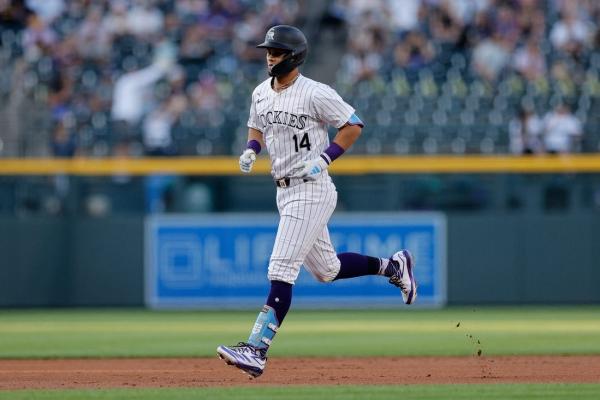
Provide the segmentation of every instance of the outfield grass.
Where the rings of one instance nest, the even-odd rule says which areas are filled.
[[[108,390],[24,391],[0,392],[0,400],[8,399],[15,400],[72,400],[87,399],[110,400],[116,399],[131,400],[185,400],[189,399],[234,400],[263,400],[267,399],[288,400],[304,400],[309,398],[313,400],[355,400],[376,399],[380,400],[415,399],[425,400],[478,399],[530,399],[555,400],[562,399],[597,400],[600,393],[600,385],[596,384],[491,384],[487,385],[421,385],[399,386],[362,386],[262,387],[190,389],[128,389]]]
[[[270,352],[274,356],[471,355],[480,347],[486,355],[521,354],[600,354],[600,307],[542,307],[494,308],[470,307],[439,310],[413,310],[409,309],[378,311],[361,310],[323,311],[310,311],[291,310]],[[105,357],[194,356],[214,356],[216,345],[234,343],[246,339],[256,316],[256,312],[157,312],[140,310],[19,310],[0,311],[0,358]]]

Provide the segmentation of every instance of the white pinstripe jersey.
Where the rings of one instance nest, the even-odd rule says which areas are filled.
[[[252,95],[252,101],[248,123],[248,127],[261,131],[271,160],[271,173],[274,179],[286,178],[291,174],[293,166],[300,162],[317,158],[329,146],[328,125],[339,128],[349,121],[355,110],[341,98],[335,90],[328,86],[303,76],[299,75],[295,83],[291,86],[278,93],[271,88],[271,77],[256,87]]]

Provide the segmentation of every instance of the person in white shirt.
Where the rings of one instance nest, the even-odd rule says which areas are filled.
[[[557,105],[554,111],[548,113],[544,119],[544,140],[545,148],[548,153],[570,153],[578,151],[583,134],[582,125],[575,115],[572,114],[568,105],[562,103]]]
[[[578,18],[575,10],[568,8],[562,11],[562,17],[553,26],[550,33],[550,40],[555,49],[559,50],[572,55],[576,55],[580,52],[582,48],[588,44],[591,38],[592,30],[589,24]]]

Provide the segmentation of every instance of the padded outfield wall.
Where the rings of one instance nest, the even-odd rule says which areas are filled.
[[[510,159],[486,158],[439,161],[397,159],[393,162],[379,161],[350,160],[333,174],[340,192],[339,212],[372,211],[399,212],[420,212],[415,206],[440,212],[445,218],[446,277],[445,293],[447,304],[600,303],[600,213],[596,203],[600,176],[600,160],[594,156],[572,158]],[[163,167],[153,161],[139,160],[132,166],[125,162],[94,163],[41,161],[13,163],[4,161],[0,163],[0,247],[0,306],[139,306],[145,304],[145,216],[143,210],[143,186],[133,181],[125,191],[122,185],[115,195],[123,208],[98,219],[82,213],[81,196],[96,189],[89,181],[111,187],[101,176],[128,169],[133,175],[160,172]],[[169,163],[171,173],[196,176],[216,191],[217,217],[231,211],[274,212],[274,190],[265,174],[242,181],[242,177],[228,177],[233,159],[218,161],[211,166],[204,162]],[[63,171],[74,176],[69,210],[65,215],[52,217],[35,214],[18,214],[11,211],[22,180]],[[241,190],[250,181],[251,195]],[[522,168],[510,171],[509,164]]]
[[[447,215],[447,298],[448,304],[581,303],[600,303],[600,245],[600,216],[578,215],[561,216],[551,215],[544,216],[470,215],[452,213]],[[0,306],[93,306],[112,305],[135,306],[144,304],[143,239],[144,221],[142,217],[123,217],[99,219],[85,219],[67,222],[60,220],[32,219],[25,221],[15,217],[1,217],[0,248],[3,259],[0,271]]]

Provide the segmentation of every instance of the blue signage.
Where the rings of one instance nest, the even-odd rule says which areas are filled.
[[[146,285],[145,296],[147,306],[154,308],[255,308],[263,304],[269,289],[267,268],[276,233],[278,218],[277,214],[207,214],[188,216],[149,216],[146,222],[145,265]],[[335,213],[328,225],[333,244],[338,252],[354,252],[380,257],[388,257],[401,248],[408,248],[416,259],[415,273],[418,284],[418,296],[415,306],[443,306],[446,301],[446,227],[444,214],[436,213]],[[365,307],[395,307],[403,304],[399,289],[389,284],[386,277],[369,276],[324,283],[316,281],[309,272],[303,269],[294,287],[293,306],[310,308]]]

